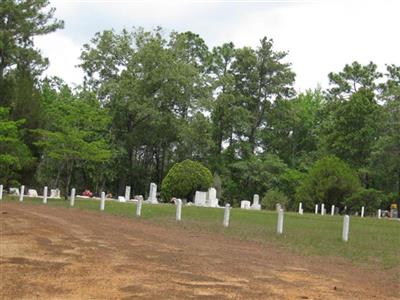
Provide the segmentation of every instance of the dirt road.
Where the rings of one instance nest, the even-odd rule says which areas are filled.
[[[272,245],[234,240],[218,234],[197,234],[175,227],[164,227],[144,221],[118,217],[94,212],[3,202],[1,206],[1,269],[0,292],[4,299],[188,299],[192,298],[209,299],[395,299],[397,283],[387,279],[387,274],[378,270],[365,271],[342,260],[313,257],[301,257]]]

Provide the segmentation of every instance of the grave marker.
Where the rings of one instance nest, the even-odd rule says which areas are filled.
[[[3,185],[0,185],[0,200],[2,200],[3,194]]]
[[[75,188],[72,188],[71,192],[70,201],[70,206],[73,207],[75,202],[75,198],[76,190]]]
[[[349,227],[349,216],[347,215],[344,216],[343,225],[342,240],[346,242],[348,241]]]
[[[333,216],[335,211],[335,205],[332,205],[331,208],[331,216]]]
[[[103,192],[101,193],[100,206],[100,210],[103,211],[104,211],[105,207],[105,199],[106,197],[105,192]]]
[[[364,216],[365,208],[366,207],[362,206],[361,211],[361,218],[365,217]]]
[[[318,214],[318,204],[316,204],[315,207],[315,214]]]
[[[22,202],[23,201],[25,186],[23,185],[22,184],[21,188],[19,201]]]
[[[47,204],[48,191],[48,187],[46,185],[43,190],[43,204]]]
[[[381,219],[381,209],[378,209],[378,219]]]
[[[125,201],[126,201],[130,200],[130,196],[131,188],[130,186],[126,186],[125,193]]]
[[[299,205],[299,214],[302,214],[302,209],[303,211],[302,206],[302,202],[300,202]]]
[[[225,206],[224,213],[223,226],[225,227],[229,227],[230,211],[230,204],[226,204]]]
[[[181,221],[181,217],[182,205],[182,201],[181,199],[177,199],[175,200],[176,204],[176,221]]]
[[[321,214],[322,216],[325,215],[325,207],[324,203],[322,203],[321,208]]]
[[[139,217],[141,216],[142,203],[143,199],[144,198],[140,197],[139,196],[136,208],[136,216]]]
[[[280,209],[278,213],[277,231],[278,234],[282,234],[283,232],[283,228],[284,214],[283,209]]]

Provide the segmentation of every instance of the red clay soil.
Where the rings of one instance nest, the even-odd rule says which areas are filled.
[[[145,221],[107,215],[96,212],[3,202],[1,206],[1,261],[0,293],[3,299],[187,299],[191,298],[210,299],[398,299],[399,282],[394,282],[393,277],[380,270],[366,271],[340,259],[298,256],[285,249],[271,245],[232,239],[219,234],[196,234],[177,227],[165,227]]]

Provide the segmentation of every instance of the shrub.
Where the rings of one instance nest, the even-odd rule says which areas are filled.
[[[189,160],[186,160],[179,163],[176,163],[169,171],[162,182],[161,189],[161,196],[164,201],[167,201],[174,197],[182,198],[192,200],[196,190],[207,190],[211,186],[213,179],[211,172],[205,167],[201,163]]]
[[[287,196],[283,193],[278,190],[270,189],[263,197],[261,203],[262,207],[268,209],[275,209],[278,202],[282,207],[287,207],[289,200]]]
[[[383,204],[387,202],[385,195],[380,191],[373,189],[366,189],[362,188],[352,195],[346,198],[345,203],[349,212],[356,212],[356,211],[360,212],[362,206],[365,206],[365,214],[376,214],[376,212],[381,206]]]

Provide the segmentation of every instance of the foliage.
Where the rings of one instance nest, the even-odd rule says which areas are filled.
[[[198,190],[207,190],[211,186],[213,179],[211,172],[199,162],[188,160],[186,160],[175,164],[169,171],[162,182],[161,191],[161,196],[164,201],[169,201],[173,197],[183,198],[191,201],[197,189]]]
[[[386,203],[386,198],[384,194],[380,191],[373,189],[367,189],[361,188],[356,192],[349,197],[345,199],[345,205],[347,206],[347,210],[352,213],[358,212],[359,214],[361,211],[361,207],[364,206],[365,208],[365,214],[375,215],[378,209],[382,207],[382,204]]]
[[[345,198],[349,197],[360,189],[360,182],[355,172],[344,162],[338,158],[333,156],[327,156],[317,161],[310,170],[307,176],[296,192],[296,196],[297,202],[302,202],[304,207],[307,209],[312,209],[315,203],[324,203],[327,208],[333,205],[340,208],[343,208],[345,204]]]
[[[287,208],[289,203],[289,199],[288,198],[285,194],[280,191],[275,189],[271,189],[264,195],[261,201],[261,203],[262,207],[266,209],[275,210],[277,204],[280,204],[282,207]]]

